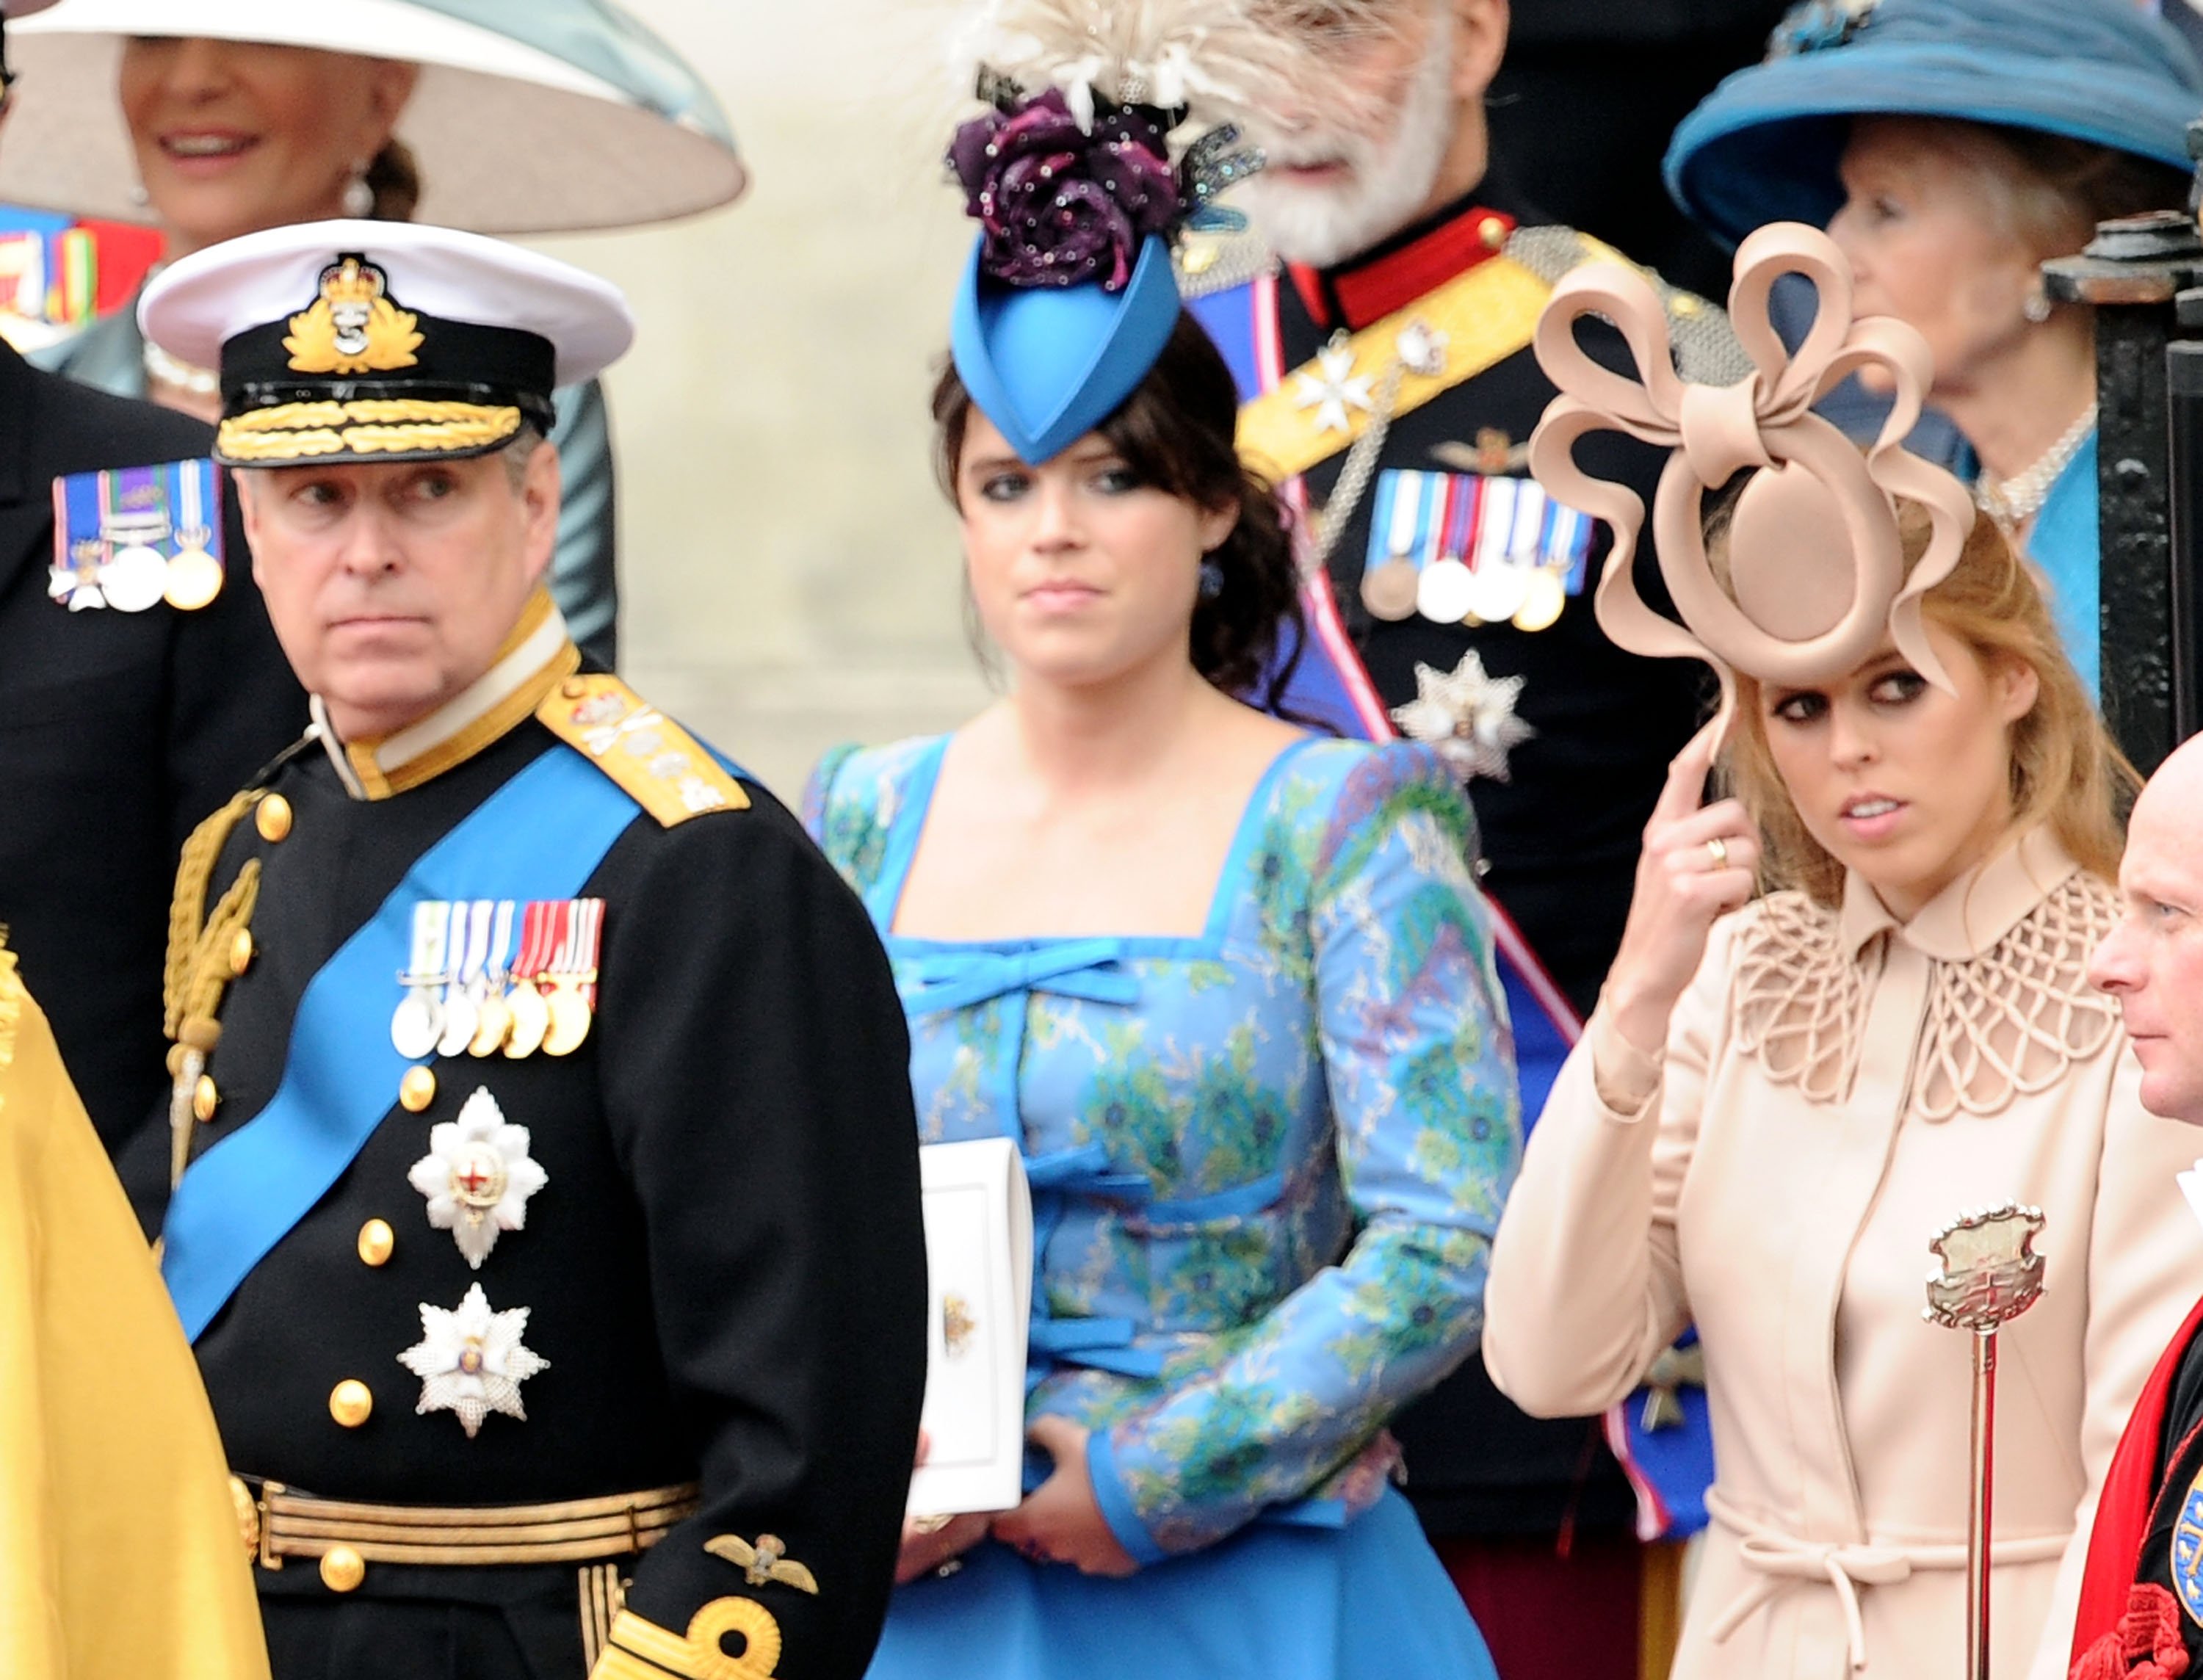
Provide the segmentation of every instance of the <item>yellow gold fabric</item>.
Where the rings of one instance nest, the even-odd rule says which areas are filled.
[[[663,826],[670,828],[711,810],[747,810],[750,802],[738,782],[692,735],[652,707],[615,675],[587,673],[565,678],[543,699],[535,714],[547,728],[585,755]]]
[[[591,1680],[776,1680],[783,1643],[779,1625],[771,1613],[753,1600],[730,1596],[709,1601],[694,1616],[685,1636],[676,1634],[624,1608],[612,1623],[609,1643],[591,1672]],[[741,1655],[729,1655],[722,1642],[729,1632],[741,1635],[745,1642]]]
[[[1527,347],[1552,286],[1513,258],[1503,256],[1484,262],[1412,304],[1351,336],[1354,361],[1349,377],[1367,377],[1373,389],[1381,386],[1395,360],[1399,335],[1415,323],[1443,338],[1444,367],[1435,375],[1403,369],[1391,414],[1403,416]],[[1314,363],[1286,376],[1278,388],[1244,404],[1240,411],[1237,441],[1243,461],[1273,484],[1295,477],[1350,447],[1368,427],[1369,413],[1350,410],[1347,432],[1319,429],[1316,408],[1298,403],[1300,373],[1320,377]]]
[[[136,1680],[263,1680],[269,1672],[256,1601],[213,1420],[188,1347],[139,1228],[61,1064],[46,1021],[16,976],[13,955],[0,949],[0,1671],[13,1680],[72,1680],[105,1675]]]
[[[694,1483],[551,1504],[467,1508],[387,1506],[313,1498],[272,1483],[264,1485],[259,1501],[261,1559],[273,1568],[286,1558],[316,1559],[345,1548],[368,1562],[464,1566],[566,1563],[631,1556],[648,1549],[696,1510],[698,1489]]]

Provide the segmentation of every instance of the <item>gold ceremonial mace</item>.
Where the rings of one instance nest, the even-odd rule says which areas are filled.
[[[1940,1231],[1929,1244],[1944,1265],[1928,1278],[1926,1319],[1945,1328],[1970,1331],[1973,1336],[1973,1386],[1971,1412],[1971,1500],[1968,1530],[1968,1680],[1988,1680],[1994,1394],[1997,1338],[2001,1327],[2029,1309],[2042,1293],[2045,1262],[2030,1247],[2046,1222],[2041,1210],[2008,1203],[1962,1217]]]

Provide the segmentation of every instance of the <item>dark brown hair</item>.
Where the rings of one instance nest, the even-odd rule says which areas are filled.
[[[1205,332],[1190,315],[1181,311],[1170,339],[1133,393],[1096,428],[1141,482],[1208,510],[1236,508],[1240,517],[1224,542],[1208,557],[1221,569],[1221,588],[1197,600],[1190,625],[1190,655],[1195,669],[1214,687],[1278,714],[1305,634],[1297,568],[1283,509],[1270,486],[1243,465],[1234,448],[1238,399],[1231,370]],[[932,395],[936,476],[952,504],[972,402],[952,363],[945,368]],[[1290,659],[1277,661],[1280,646],[1291,649]]]

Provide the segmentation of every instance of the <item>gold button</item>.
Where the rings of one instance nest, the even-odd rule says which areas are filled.
[[[367,1422],[373,1411],[373,1397],[366,1384],[356,1379],[347,1379],[336,1385],[329,1397],[328,1406],[331,1416],[340,1425],[347,1429],[357,1429]]]
[[[421,1113],[433,1102],[436,1091],[436,1079],[432,1069],[422,1064],[408,1068],[401,1081],[399,1100],[402,1107],[410,1113]]]
[[[1477,231],[1479,240],[1488,251],[1497,251],[1504,244],[1507,238],[1506,223],[1500,217],[1487,215],[1479,221]]]
[[[201,1123],[212,1122],[220,1099],[218,1088],[210,1076],[202,1074],[198,1079],[193,1088],[192,1108],[194,1117]]]
[[[233,976],[243,976],[251,964],[255,952],[255,942],[249,928],[239,928],[232,940],[229,952],[229,964]]]
[[[566,680],[561,686],[561,693],[564,698],[576,699],[584,698],[588,692],[588,684],[580,677],[573,677]]]
[[[287,836],[292,827],[292,812],[287,800],[280,794],[269,793],[258,803],[256,811],[256,826],[260,837],[270,843],[279,843]]]
[[[365,1223],[361,1228],[357,1242],[358,1257],[363,1264],[370,1267],[381,1267],[387,1262],[394,1250],[394,1233],[389,1223],[375,1217]]]
[[[320,1560],[319,1573],[325,1586],[334,1592],[341,1594],[354,1591],[363,1581],[365,1569],[364,1561],[358,1552],[350,1546],[340,1544],[331,1547]]]

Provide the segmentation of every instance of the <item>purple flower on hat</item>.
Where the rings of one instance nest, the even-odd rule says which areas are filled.
[[[1019,286],[1068,286],[1097,280],[1109,292],[1126,286],[1141,245],[1149,235],[1166,233],[1179,218],[1184,200],[1168,153],[1162,114],[1098,101],[1090,130],[1081,128],[1060,91],[1051,88],[1009,110],[993,112],[960,127],[948,150],[949,162],[967,194],[967,212],[981,223],[985,237],[984,267],[989,274]]]

